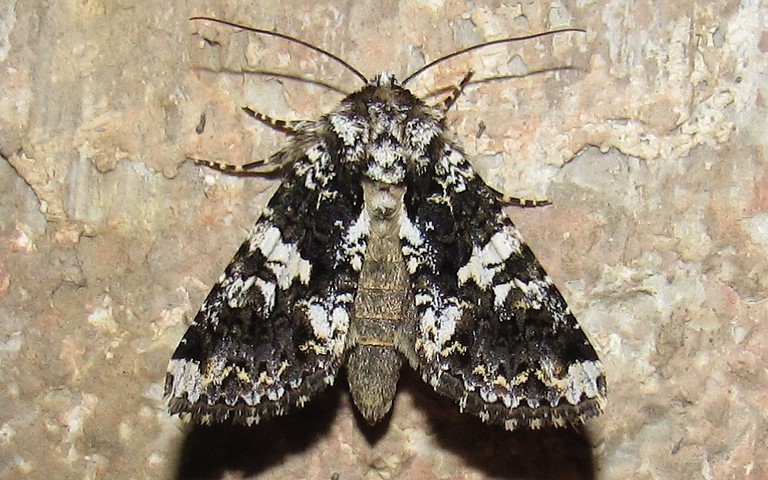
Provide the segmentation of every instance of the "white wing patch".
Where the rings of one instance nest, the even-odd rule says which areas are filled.
[[[316,354],[338,356],[343,353],[346,340],[346,334],[349,328],[350,317],[349,313],[354,300],[354,295],[345,293],[341,294],[330,292],[323,298],[315,296],[297,303],[297,307],[303,311],[310,323],[314,335],[313,339],[300,346],[301,350],[313,350]]]
[[[421,264],[428,260],[428,247],[422,234],[418,228],[414,225],[403,211],[400,217],[400,226],[399,235],[403,243],[402,252],[406,260],[406,267],[409,274],[414,274]],[[435,266],[430,264],[430,267],[433,271]]]
[[[266,222],[258,224],[249,237],[249,247],[250,251],[258,250],[266,259],[265,265],[275,276],[278,286],[283,290],[288,289],[295,280],[305,284],[309,282],[312,269],[311,263],[302,257],[296,244],[283,242],[280,230]]]
[[[502,230],[495,233],[487,244],[481,247],[475,245],[468,263],[458,270],[459,285],[462,286],[470,280],[474,281],[480,288],[485,290],[492,285],[494,276],[505,268],[505,262],[514,254],[521,254],[521,239],[519,233],[515,227],[508,225]]]
[[[362,268],[363,263],[366,250],[366,240],[369,234],[370,228],[370,218],[367,209],[363,209],[360,215],[349,227],[342,240],[342,243],[336,253],[335,259],[337,263],[349,263],[355,271],[359,272]]]

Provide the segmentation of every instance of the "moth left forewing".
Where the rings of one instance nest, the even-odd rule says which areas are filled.
[[[199,423],[232,421],[251,424],[301,405],[333,381],[342,362],[359,272],[366,245],[367,228],[363,210],[362,189],[345,183],[341,178],[353,174],[345,170],[349,167],[328,154],[328,139],[313,130],[276,155],[275,161],[291,165],[281,184],[248,237],[212,289],[169,363],[165,389],[171,411]]]
[[[409,177],[401,230],[401,240],[413,297],[414,315],[408,324],[415,335],[411,360],[430,384],[439,392],[456,400],[463,410],[479,415],[485,421],[504,425],[508,429],[577,423],[600,412],[604,403],[605,381],[599,359],[562,297],[504,212],[498,196],[474,173],[461,152],[446,142],[425,175]]]

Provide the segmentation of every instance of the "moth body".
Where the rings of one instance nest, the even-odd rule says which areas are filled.
[[[382,74],[342,101],[332,112],[316,121],[297,122],[290,143],[272,157],[271,163],[286,166],[283,181],[248,237],[212,289],[171,359],[165,383],[171,411],[201,423],[232,421],[251,424],[301,406],[333,382],[345,364],[352,398],[366,420],[375,424],[391,409],[403,357],[435,391],[456,401],[462,410],[509,429],[575,424],[600,413],[605,401],[605,379],[599,358],[559,292],[505,212],[501,195],[485,185],[445,130],[443,109],[425,104],[388,74]]]

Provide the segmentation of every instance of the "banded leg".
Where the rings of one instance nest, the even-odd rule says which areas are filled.
[[[550,205],[553,203],[548,199],[526,199],[507,195],[491,187],[489,187],[497,196],[498,201],[503,205],[508,206],[513,206],[525,208],[538,207]]]
[[[547,199],[540,200],[524,199],[517,197],[507,196],[503,194],[499,193],[501,203],[505,205],[516,206],[525,208],[545,206],[551,204],[551,201]],[[447,98],[442,103],[440,109],[445,113],[456,101],[470,81],[475,72],[469,71],[461,81],[451,92]]]
[[[274,157],[266,160],[261,160],[241,165],[230,164],[203,159],[187,157],[198,165],[203,165],[222,172],[240,174],[244,173],[263,174],[268,174],[277,172],[283,167],[283,163],[270,163]],[[242,107],[243,111],[252,117],[275,129],[291,135],[296,134],[300,131],[301,126],[304,121],[287,121],[273,118],[261,113],[255,111],[248,107]]]
[[[449,95],[445,99],[442,104],[439,108],[444,113],[446,113],[456,101],[463,91],[466,86],[470,81],[474,74],[474,71],[469,71],[461,81],[459,84],[454,87]]]
[[[300,130],[302,125],[306,121],[296,120],[290,121],[273,118],[264,114],[255,111],[248,107],[242,107],[242,110],[250,116],[272,128],[290,135],[297,134]]]
[[[550,200],[546,199],[539,200],[525,199],[503,195],[500,200],[502,204],[507,205],[520,207],[525,208],[538,207],[550,205],[553,203]]]
[[[239,174],[247,174],[262,175],[276,173],[283,167],[283,164],[271,163],[267,160],[261,160],[241,165],[232,164],[191,157],[186,157],[197,165],[203,165],[221,172]]]

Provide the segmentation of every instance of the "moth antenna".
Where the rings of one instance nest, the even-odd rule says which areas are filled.
[[[555,72],[573,70],[582,70],[581,68],[573,66],[561,66],[529,71],[523,74],[501,75],[497,76],[477,78],[472,77],[469,81],[464,81],[460,82],[462,93],[465,86],[487,83],[503,81],[548,73]],[[452,85],[431,90],[421,98],[426,99],[432,98],[450,92],[456,91],[458,87],[456,85]],[[451,101],[455,102],[456,98]]]
[[[267,30],[250,27],[220,19],[203,16],[192,16],[189,20],[200,20],[209,21],[237,28],[262,35],[277,37],[300,45],[323,55],[337,62],[366,84],[368,80],[363,74],[346,62],[337,56],[323,49],[297,38],[284,34]]]
[[[516,37],[512,37],[486,42],[462,49],[439,58],[427,64],[408,76],[402,83],[403,86],[420,74],[438,64],[458,56],[463,55],[472,51],[483,48],[495,45],[533,39],[545,36],[568,32],[577,32],[586,33],[586,30],[578,28],[565,28]]]
[[[349,95],[349,92],[330,83],[319,80],[305,78],[299,75],[276,72],[268,70],[263,70],[244,68],[239,70],[221,69],[216,69],[198,66],[194,69],[201,71],[213,73],[223,73],[233,75],[243,75],[245,74],[260,75],[283,79],[300,81],[309,84],[318,86],[343,95]]]

